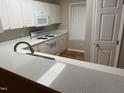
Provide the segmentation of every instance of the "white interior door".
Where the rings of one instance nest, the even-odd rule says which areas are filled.
[[[73,4],[72,4],[70,8],[71,8],[70,11],[70,22],[69,37],[69,47],[70,49],[74,49],[79,50],[77,49],[81,50],[82,48],[80,47],[83,47],[83,41],[85,41],[85,36],[86,28],[85,30],[86,26],[86,3],[75,3]]]
[[[96,11],[97,9],[96,14],[96,21],[95,19],[96,23],[95,28],[94,43],[95,47],[94,45],[94,60],[96,63],[105,65],[114,66],[114,63],[116,51],[118,35],[120,26],[121,15],[122,11],[123,4],[123,0],[96,0],[96,7],[97,5]]]

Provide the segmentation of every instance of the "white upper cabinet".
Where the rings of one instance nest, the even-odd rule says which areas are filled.
[[[49,8],[50,21],[51,24],[61,23],[60,16],[60,6],[58,5],[53,4],[49,4],[50,10]]]
[[[0,0],[0,17],[3,30],[16,29],[18,28],[29,27],[35,26],[35,15],[36,13],[40,13],[40,15],[47,16],[49,16],[49,25],[58,23],[62,22],[60,20],[60,6],[58,5],[47,3],[37,1],[27,0]]]
[[[23,19],[23,23],[24,27],[29,27],[34,26],[34,22],[33,9],[31,0],[22,0],[20,1],[21,5],[22,13]]]
[[[39,13],[43,15],[49,16],[49,24],[54,24],[62,22],[60,20],[60,6],[58,5],[52,4],[41,2],[36,1],[32,1],[32,5],[34,13],[35,15],[35,13]]]
[[[7,8],[5,0],[0,0],[0,13],[1,25],[3,29],[4,30],[8,30],[10,26],[8,25],[10,25],[10,21],[9,21]]]
[[[55,23],[60,23],[60,6],[58,5],[53,5],[53,9],[54,19]],[[51,9],[51,11],[52,11],[52,10]]]
[[[32,4],[32,9],[34,10],[32,10],[34,14],[39,13],[43,15],[46,15],[45,9],[43,3],[44,5],[44,3],[36,1],[32,1],[31,6]]]
[[[10,22],[9,21],[10,24],[8,25],[12,28],[10,29],[21,28],[23,27],[22,11],[21,10],[20,0],[4,0],[6,1],[6,5],[8,13],[8,17]],[[7,16],[7,15],[6,14],[6,16]]]

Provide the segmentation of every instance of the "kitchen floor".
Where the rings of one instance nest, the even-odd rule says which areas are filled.
[[[66,50],[65,52],[64,50],[64,52],[60,54],[60,56],[73,59],[79,60],[83,61],[85,56],[85,54],[81,52],[71,51]]]

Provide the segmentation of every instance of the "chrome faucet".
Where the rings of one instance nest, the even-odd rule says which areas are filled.
[[[17,43],[16,43],[14,47],[14,51],[17,52],[17,46],[20,44],[24,44],[28,45],[29,48],[32,55],[34,54],[34,51],[32,47],[28,42],[22,41]]]

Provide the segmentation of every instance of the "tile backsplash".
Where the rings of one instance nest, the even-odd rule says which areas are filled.
[[[36,27],[28,28],[23,28],[11,30],[4,31],[3,33],[0,33],[0,42],[2,42],[15,39],[18,38],[25,37],[23,36],[28,36],[30,31],[34,30],[32,31],[38,30],[42,30],[43,29],[47,31],[54,30],[58,29],[59,24],[54,24],[56,25],[45,26],[47,27],[34,28]]]

